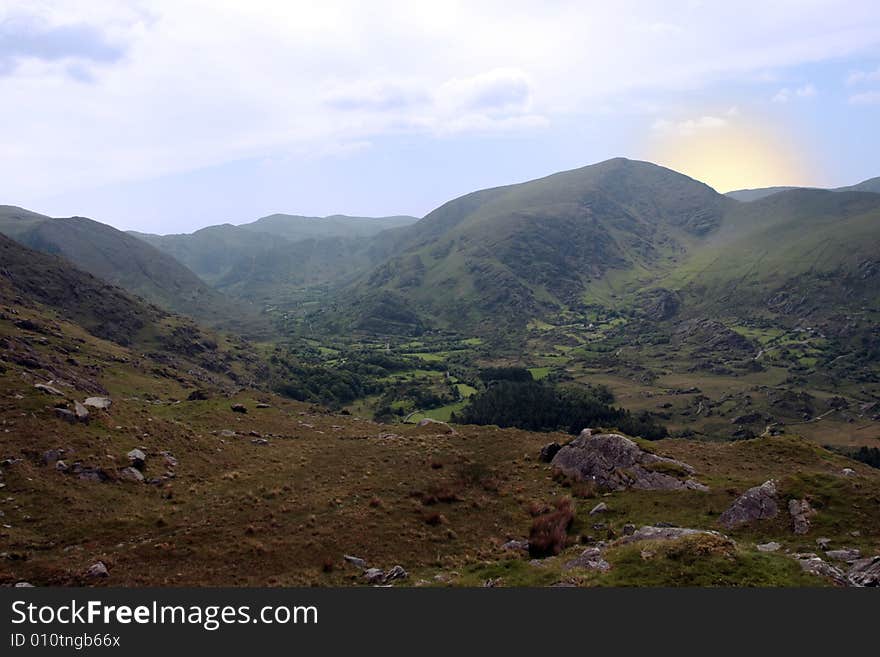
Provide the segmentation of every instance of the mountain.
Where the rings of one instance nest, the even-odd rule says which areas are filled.
[[[792,186],[771,186],[773,187],[735,190],[728,192],[725,195],[738,201],[745,202],[755,201],[780,192],[787,191],[800,188]]]
[[[880,177],[875,177],[851,186],[837,188],[833,191],[852,191],[876,193],[880,193]]]
[[[0,232],[20,243],[42,252],[61,256],[81,269],[171,311],[186,314],[210,325],[250,334],[266,334],[268,326],[251,305],[232,301],[200,280],[195,274],[173,258],[139,239],[101,223],[82,217],[60,218],[56,219],[11,206],[0,206]]]
[[[819,189],[817,188],[812,188],[785,186],[750,189],[735,190],[726,193],[726,196],[742,202],[752,202],[781,192],[799,189]],[[875,177],[854,185],[835,188],[826,191],[843,192],[859,191],[863,192],[880,193],[880,177]]]
[[[0,300],[8,304],[17,298],[51,307],[68,320],[80,325],[94,335],[124,345],[130,344],[147,324],[160,320],[165,314],[157,308],[131,296],[122,290],[72,266],[61,258],[32,250],[0,234]]]
[[[320,309],[313,320],[329,319],[335,326],[376,331],[419,331],[426,326],[481,332],[523,328],[531,319],[566,311],[583,305],[590,289],[617,272],[652,271],[671,267],[688,248],[716,230],[724,214],[735,202],[694,179],[653,164],[620,158],[520,184],[479,191],[448,202],[413,225],[399,230],[394,237],[394,255],[344,289],[337,306]]]
[[[131,234],[176,258],[205,280],[222,288],[250,290],[253,286],[245,278],[251,267],[256,266],[265,271],[269,270],[262,261],[279,262],[277,274],[287,281],[288,274],[314,281],[310,268],[297,266],[298,258],[292,260],[284,257],[284,252],[300,242],[328,240],[327,245],[318,248],[325,251],[334,244],[349,250],[356,249],[363,239],[372,237],[384,231],[409,225],[418,220],[414,217],[402,216],[376,217],[356,217],[341,215],[322,217],[311,217],[281,214],[274,214],[247,224],[238,225],[226,224],[208,227],[190,234],[179,234],[163,236],[132,232]],[[339,240],[348,240],[348,245]]]

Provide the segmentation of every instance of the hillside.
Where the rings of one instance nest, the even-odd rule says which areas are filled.
[[[781,192],[799,189],[817,189],[813,188],[783,186],[738,190],[727,192],[726,196],[742,202],[749,202],[758,200]],[[851,192],[855,191],[875,193],[880,193],[880,177],[876,177],[861,182],[857,184],[835,188],[826,191],[845,192]]]
[[[146,354],[94,337],[42,305],[4,297],[0,302],[0,436],[4,560],[0,560],[0,586],[25,582],[38,586],[364,586],[386,582],[398,586],[828,586],[850,584],[880,548],[880,524],[873,510],[880,491],[879,472],[789,435],[722,444],[677,440],[631,441],[645,458],[659,464],[650,476],[674,483],[685,472],[700,484],[669,489],[599,489],[541,462],[542,447],[551,441],[570,442],[570,436],[488,427],[432,425],[387,427],[352,415],[338,415],[237,384],[224,373],[213,374],[166,353]],[[722,512],[735,506],[740,495],[772,478],[775,513],[728,526]],[[804,501],[812,511],[802,532],[789,516],[789,500]],[[550,544],[543,542],[542,527],[563,521]],[[236,346],[224,342],[220,353],[233,353]]]
[[[417,218],[404,216],[382,217],[353,217],[342,215],[315,217],[274,214],[243,225],[226,224],[204,228],[193,233],[162,236],[132,232],[131,234],[149,243],[179,260],[206,281],[245,297],[267,277],[282,287],[287,283],[317,282],[349,273],[353,268],[348,262],[348,256],[358,251],[364,240],[390,229],[400,228],[415,222]],[[305,241],[316,244],[319,252],[318,259],[326,265],[332,263],[332,269],[323,268],[324,274],[316,276],[312,267],[300,263],[300,254],[309,254],[312,248],[295,245]],[[296,257],[285,257],[285,251],[296,249]],[[273,297],[269,290],[262,290],[262,297]],[[328,256],[331,251],[342,248],[338,255]],[[251,279],[251,267],[260,270],[252,274],[257,278]]]
[[[0,206],[0,231],[20,243],[42,252],[61,256],[81,269],[171,311],[188,315],[212,326],[261,336],[268,332],[268,326],[254,307],[242,302],[233,302],[203,282],[192,272],[173,258],[138,239],[104,224],[81,217],[55,219],[10,206]]]
[[[734,203],[705,185],[673,171],[648,163],[618,159],[524,183],[476,192],[446,203],[417,223],[395,234],[394,255],[350,286],[341,296],[340,307],[348,316],[349,326],[374,330],[419,330],[422,324],[480,333],[505,328],[519,331],[532,319],[578,308],[591,285],[615,271],[645,271],[670,267],[683,252],[717,228],[726,209]]]

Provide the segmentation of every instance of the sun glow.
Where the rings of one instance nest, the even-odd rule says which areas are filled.
[[[733,124],[726,122],[714,123],[706,121],[702,123],[688,122],[662,131],[653,138],[650,160],[704,182],[720,192],[749,188],[776,186],[810,186],[816,183],[815,169],[808,154],[791,140],[766,126]]]

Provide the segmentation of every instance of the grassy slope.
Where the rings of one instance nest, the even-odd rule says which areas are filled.
[[[138,239],[104,224],[80,217],[53,219],[4,205],[0,210],[0,232],[31,248],[63,257],[83,270],[167,309],[194,317],[213,326],[259,335],[267,334],[268,327],[255,308],[240,302],[234,303],[204,283],[192,272],[171,257]]]

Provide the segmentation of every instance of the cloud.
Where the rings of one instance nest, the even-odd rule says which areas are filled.
[[[523,112],[528,109],[531,99],[531,87],[528,77],[522,70],[511,68],[500,68],[469,77],[451,79],[440,86],[437,91],[438,103],[454,108],[477,111],[492,114],[507,114]]]
[[[848,99],[850,104],[857,105],[873,105],[880,104],[880,91],[871,91],[852,95]]]
[[[25,16],[16,16],[0,21],[0,75],[14,72],[20,61],[30,59],[52,62],[69,59],[99,63],[111,63],[120,60],[125,52],[124,48],[112,42],[97,28],[81,23],[52,26],[39,19]],[[76,69],[67,68],[76,79],[83,80],[83,67]]]
[[[851,72],[848,76],[846,82],[849,86],[870,82],[876,82],[880,81],[880,66],[872,71],[865,71],[859,70]]]
[[[793,89],[786,87],[779,90],[772,98],[772,102],[779,103],[786,103],[790,100],[797,99],[811,98],[816,96],[818,92],[815,86],[811,82],[804,85]]]
[[[687,99],[718,93],[747,110],[751,99],[734,95],[765,71],[792,74],[791,69],[860,55],[880,46],[880,15],[870,0],[848,2],[843,12],[829,0],[772,3],[763,0],[695,5],[691,0],[621,0],[615,3],[581,2],[522,3],[499,0],[456,2],[257,0],[66,0],[62,2],[0,0],[0,142],[9,157],[0,158],[0,198],[37,205],[49,189],[58,194],[173,175],[241,160],[305,152],[333,152],[333,144],[375,143],[401,134],[416,135],[427,149],[430,139],[455,134],[537,130],[547,126],[575,126],[569,141],[614,133],[639,106],[657,105],[657,129],[695,135],[735,121],[721,109],[702,113],[686,107]]]
[[[703,132],[715,130],[726,127],[729,123],[727,119],[715,116],[706,115],[701,117],[679,121],[672,121],[665,119],[658,119],[653,123],[652,128],[655,132],[664,135],[693,136]],[[731,117],[736,114],[736,110],[732,113],[728,109],[728,113]]]
[[[331,108],[344,111],[384,111],[408,108],[425,103],[429,100],[429,94],[424,90],[410,83],[406,83],[386,81],[357,81],[348,85],[338,86],[325,94],[324,103]]]

